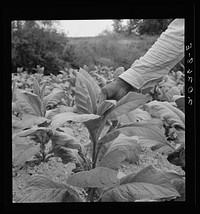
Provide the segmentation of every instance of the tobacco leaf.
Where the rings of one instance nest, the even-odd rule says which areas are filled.
[[[168,173],[156,170],[152,165],[150,165],[139,171],[137,174],[133,173],[129,175],[122,177],[120,181],[120,185],[111,189],[106,190],[102,193],[101,197],[101,201],[122,201],[122,202],[142,200],[142,201],[159,200],[168,200],[180,197],[180,195],[177,189],[180,189],[180,185],[176,185],[174,181],[181,177],[173,173]]]
[[[37,153],[40,151],[40,146],[39,144],[35,145],[36,144],[32,142],[30,143],[18,143],[12,146],[14,147],[13,150],[13,164],[14,166],[23,165],[26,161],[32,157]]]
[[[97,108],[97,114],[99,115],[103,115],[107,110],[116,105],[116,101],[114,100],[104,100]]]
[[[88,187],[92,188],[113,187],[120,184],[119,183],[119,179],[117,177],[118,172],[112,169],[111,169],[104,167],[97,167],[88,171],[79,172],[69,176],[66,182],[70,185],[83,188],[88,188]]]
[[[59,103],[64,95],[64,91],[59,89],[54,88],[52,92],[48,95],[44,97],[43,98],[44,107],[46,108],[49,107],[51,108]]]
[[[64,184],[54,182],[54,181],[48,178],[41,175],[32,175],[27,182],[26,186],[16,197],[16,202],[19,203],[37,203],[37,202],[41,203],[46,202],[46,203],[53,202],[83,202],[83,200],[76,191],[72,188]]]
[[[177,108],[173,106],[168,102],[161,102],[154,100],[145,105],[146,110],[152,115],[163,120],[166,120],[169,125],[173,126],[177,126],[177,125],[183,129],[185,129],[185,115],[182,111]]]
[[[120,134],[113,142],[110,146],[102,159],[98,165],[101,166],[106,167],[117,170],[119,167],[122,161],[127,161],[130,163],[138,162],[141,149],[141,147],[138,143],[138,138],[134,136],[132,137],[128,137],[122,134]]]
[[[98,143],[98,147],[100,147],[105,144],[113,140],[119,136],[119,134],[123,134],[130,137],[131,136],[137,136],[139,137],[139,141],[138,143],[142,145],[148,145],[148,147],[154,146],[155,144],[166,145],[170,147],[172,147],[166,139],[163,133],[156,123],[157,122],[146,121],[142,121],[144,122],[137,122],[121,126],[121,127],[115,130],[108,133],[100,139]],[[145,142],[145,140],[149,140],[149,143]]]
[[[92,89],[95,95],[95,103],[94,103],[96,107],[96,103],[98,98],[101,91],[101,89],[98,84],[97,84],[95,80],[88,72],[81,68],[80,67],[79,71],[85,78],[85,79],[89,81],[92,87]]]
[[[129,183],[110,189],[104,193],[101,197],[101,202],[133,202],[139,200],[145,201],[156,200],[168,200],[173,199],[180,196],[177,191],[173,188],[168,188],[158,185],[149,183],[135,182],[133,183]]]
[[[60,157],[62,159],[62,163],[65,164],[70,163],[68,162],[72,162],[76,164],[76,167],[80,168],[84,170],[84,162],[83,160],[78,153],[78,150],[59,145],[55,145],[53,149],[54,153],[54,154],[56,157]]]
[[[116,103],[116,106],[114,106],[107,111],[107,119],[117,119],[120,115],[125,114],[139,107],[144,104],[148,101],[151,100],[151,97],[147,95],[144,95],[139,93],[133,92],[129,92],[128,94],[121,99]]]
[[[25,114],[29,114],[42,117],[43,115],[42,103],[39,97],[36,95],[32,93],[25,91],[21,91],[18,93],[16,93],[16,99],[17,101],[15,103],[19,109],[20,109],[21,113]]]
[[[86,114],[90,114],[94,112],[94,105],[92,99],[95,99],[95,95],[94,95],[93,91],[90,92],[88,91],[93,89],[87,87],[86,82],[84,81],[86,81],[82,75],[78,73],[77,76],[75,86],[75,103],[77,110],[81,113]]]
[[[79,122],[84,122],[96,119],[100,117],[99,115],[89,114],[77,114],[73,112],[63,112],[65,113],[61,113],[56,115],[52,118],[51,127],[56,128],[57,128],[62,125],[66,122],[68,121]]]

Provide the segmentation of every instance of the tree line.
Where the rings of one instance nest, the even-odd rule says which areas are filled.
[[[113,31],[117,33],[125,33],[129,35],[133,33],[139,34],[140,35],[145,34],[152,35],[156,35],[160,34],[164,31],[165,31],[167,27],[173,19],[129,19],[126,24],[123,24],[123,19],[116,19],[114,20],[113,21]]]

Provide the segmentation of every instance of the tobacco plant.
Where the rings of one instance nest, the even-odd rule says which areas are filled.
[[[45,161],[46,155],[46,145],[51,138],[52,133],[51,129],[46,129],[44,133],[44,129],[49,125],[51,121],[50,118],[57,113],[68,110],[72,111],[74,110],[63,105],[60,105],[56,108],[55,108],[62,100],[65,95],[64,90],[55,89],[51,91],[48,95],[45,95],[45,90],[48,82],[39,82],[35,77],[31,76],[32,82],[32,92],[27,91],[19,89],[16,85],[16,81],[14,80],[12,92],[12,126],[13,132],[18,132],[13,135],[13,142],[14,154],[13,152],[14,165],[18,165],[22,164],[31,156],[37,153],[39,153],[38,157],[41,161]],[[23,143],[16,143],[19,137],[25,137],[30,136],[28,140]]]
[[[151,107],[155,105],[149,96],[134,92],[130,92],[117,102],[114,100],[105,100],[101,103],[98,103],[100,88],[92,77],[85,70],[81,69],[76,73],[75,96],[74,100],[76,111],[74,112],[69,111],[61,112],[51,117],[49,124],[45,127],[38,127],[40,124],[28,130],[22,131],[20,134],[24,136],[34,136],[40,133],[46,134],[52,142],[52,149],[55,156],[61,157],[63,163],[75,162],[78,170],[66,178],[66,184],[59,184],[43,176],[35,175],[28,180],[26,188],[17,197],[17,202],[76,202],[85,201],[89,202],[122,201],[124,202],[131,201],[135,202],[140,201],[163,201],[179,199],[184,200],[184,180],[180,175],[173,173],[160,171],[156,169],[151,165],[144,168],[139,172],[126,175],[120,172],[120,165],[124,162],[128,162],[136,165],[140,159],[140,153],[143,146],[159,149],[165,146],[173,152],[177,149],[166,138],[162,129],[163,124],[166,114],[162,118],[160,111],[155,115],[155,110]],[[88,130],[90,136],[91,146],[91,159],[88,155],[84,147],[74,138],[62,130],[66,123],[71,121],[77,123],[83,123]],[[84,188],[87,192],[87,197],[83,200],[76,191],[77,188]],[[184,124],[180,117],[183,116],[178,110],[179,115],[176,119],[175,125],[179,124],[184,130]],[[132,120],[130,115],[134,115],[136,119]],[[172,122],[168,116],[168,122]],[[171,111],[175,110],[170,106]]]

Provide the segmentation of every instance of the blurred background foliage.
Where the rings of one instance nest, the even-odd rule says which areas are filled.
[[[134,61],[144,54],[152,46],[159,36],[167,27],[173,19],[131,19],[124,25],[122,19],[117,19],[113,21],[113,30],[111,31],[106,30],[97,36],[95,37],[67,37],[66,34],[58,32],[55,24],[60,21],[48,20],[28,20],[20,21],[22,20],[13,21],[11,26],[12,40],[12,72],[17,72],[18,67],[22,68],[29,73],[34,73],[36,65],[42,65],[45,69],[44,74],[58,74],[61,69],[68,68],[77,68],[86,65],[92,70],[96,65],[106,66],[115,68],[122,66],[126,69],[128,69]]]

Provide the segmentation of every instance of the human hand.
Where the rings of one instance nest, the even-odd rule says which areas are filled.
[[[102,88],[99,100],[99,104],[101,103],[105,100],[119,100],[123,97],[130,91],[137,91],[135,92],[139,91],[133,87],[128,83],[120,78],[116,78],[114,81],[106,85]]]

